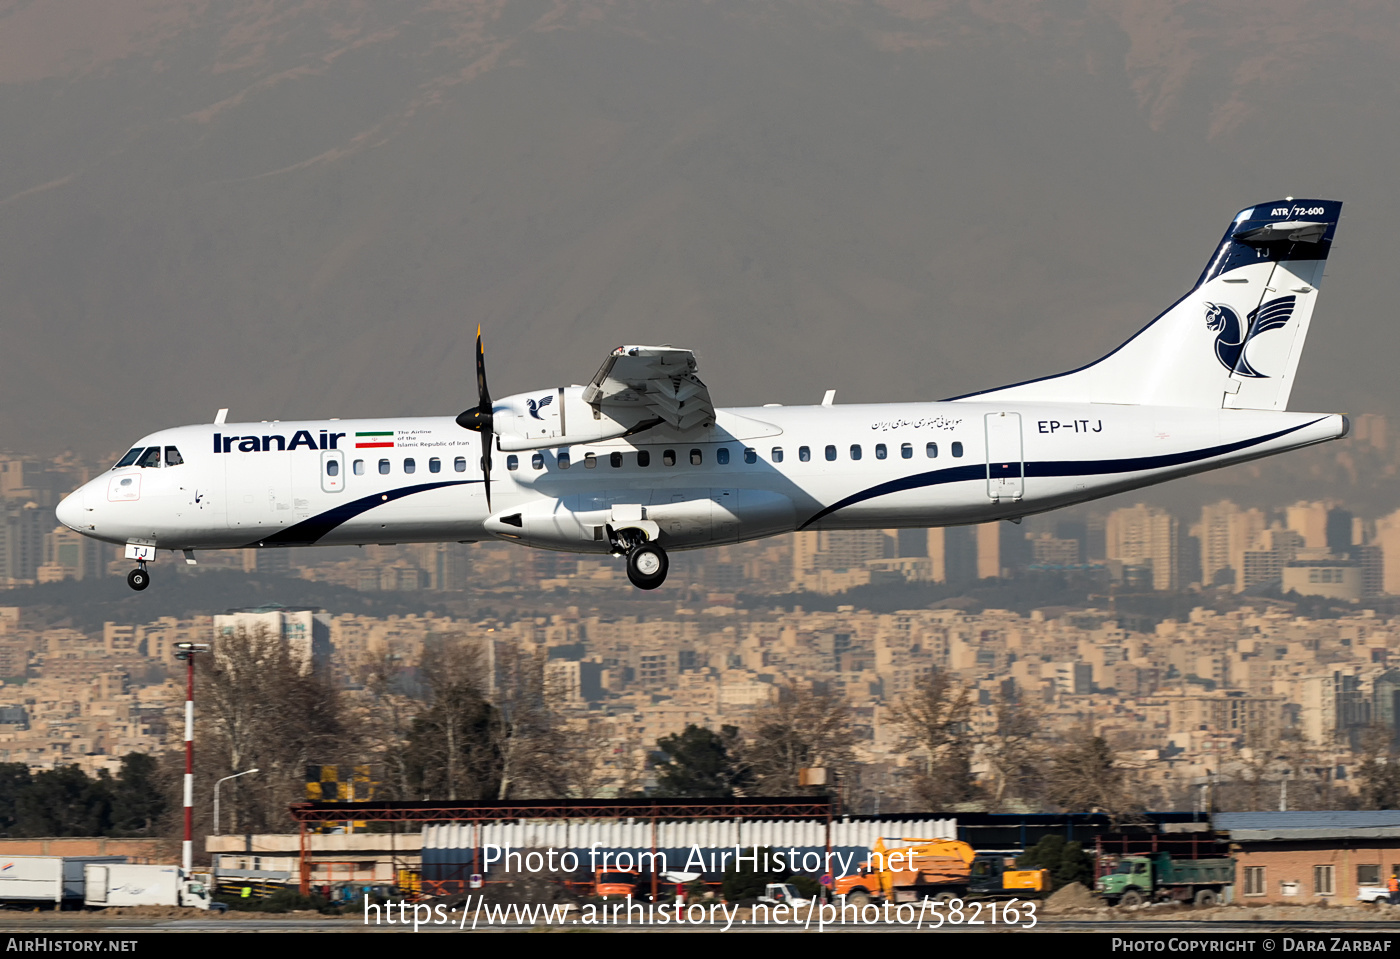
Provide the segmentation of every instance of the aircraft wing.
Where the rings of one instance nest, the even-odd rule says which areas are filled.
[[[583,400],[604,415],[619,418],[618,414],[630,414],[631,418],[642,412],[662,421],[678,432],[708,428],[715,423],[715,410],[707,387],[696,374],[697,364],[692,351],[664,346],[623,346],[614,350],[584,389]]]

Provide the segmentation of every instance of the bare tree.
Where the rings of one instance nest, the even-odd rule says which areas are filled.
[[[211,654],[197,660],[196,754],[201,789],[212,789],[214,780],[257,767],[259,773],[226,783],[221,794],[226,827],[240,831],[284,831],[293,825],[286,811],[291,802],[305,799],[305,767],[314,764],[336,764],[355,755],[355,745],[343,721],[340,699],[328,676],[297,657],[281,636],[263,629],[218,637]]]
[[[1010,798],[1031,799],[1038,796],[1042,779],[1040,772],[1045,760],[1046,746],[1040,736],[1044,717],[1035,707],[1010,697],[1003,697],[995,706],[995,727],[983,742],[984,757],[991,771],[993,782],[991,800],[995,808],[1001,808]]]
[[[495,659],[495,692],[490,741],[501,758],[501,773],[497,799],[559,797],[570,795],[573,780],[567,728],[557,704],[558,692],[550,684],[545,652],[525,653],[511,646],[497,651]]]
[[[1358,797],[1362,809],[1400,809],[1400,764],[1396,760],[1393,730],[1381,724],[1373,724],[1362,733],[1360,745],[1361,760],[1356,771],[1360,783]]]
[[[403,755],[406,785],[418,798],[473,799],[496,798],[503,775],[503,757],[493,738],[497,724],[496,709],[485,699],[486,658],[477,645],[457,635],[436,637],[426,646],[418,668],[428,691],[428,704],[422,705],[408,727]]]
[[[976,799],[979,793],[971,767],[973,748],[969,726],[973,704],[969,690],[942,672],[936,672],[917,683],[914,690],[895,705],[892,711],[894,719],[922,760],[914,777],[913,790],[916,801],[926,809],[936,809]]]
[[[841,780],[849,777],[856,764],[852,749],[857,737],[852,727],[852,711],[844,697],[822,688],[793,685],[781,687],[777,701],[757,713],[754,725],[756,732],[741,751],[742,764],[757,779],[757,789],[764,795],[799,795],[805,792],[831,793]],[[822,767],[830,770],[826,787],[800,787],[800,769]]]
[[[1053,756],[1047,772],[1045,785],[1047,800],[1068,811],[1077,812],[1101,811],[1108,814],[1117,823],[1130,821],[1140,813],[1141,807],[1130,788],[1126,771],[1109,743],[1087,727],[1078,732]]]

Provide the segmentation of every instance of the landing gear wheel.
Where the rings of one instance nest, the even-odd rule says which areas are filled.
[[[127,582],[131,589],[138,591],[146,590],[150,583],[150,576],[146,569],[142,567],[130,571],[127,577]]]
[[[669,561],[664,549],[653,543],[646,543],[631,550],[627,557],[627,574],[632,584],[639,589],[650,590],[659,587],[665,580],[669,566]]]

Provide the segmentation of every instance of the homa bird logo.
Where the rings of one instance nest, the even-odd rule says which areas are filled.
[[[537,420],[543,420],[538,411],[543,408],[551,404],[553,400],[553,394],[549,394],[538,401],[531,399],[527,400],[527,404],[530,415]]]
[[[1210,302],[1205,302],[1205,316],[1207,328],[1216,333],[1215,352],[1219,361],[1228,371],[1250,378],[1268,378],[1268,374],[1262,373],[1252,367],[1245,355],[1246,346],[1260,333],[1283,327],[1291,317],[1296,303],[1296,296],[1291,295],[1266,302],[1249,313],[1245,324],[1241,324],[1239,316],[1231,307]]]

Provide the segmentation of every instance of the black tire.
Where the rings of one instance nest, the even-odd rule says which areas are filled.
[[[950,891],[943,891],[931,896],[933,902],[946,905],[959,897],[954,893]]]
[[[665,580],[669,567],[669,561],[664,549],[657,544],[647,543],[632,550],[627,556],[627,574],[632,584],[639,589],[650,590],[659,587]]]
[[[846,898],[847,902],[858,907],[862,907],[872,901],[872,896],[867,890],[861,887],[857,887],[848,894]]]
[[[1218,895],[1216,891],[1209,889],[1201,889],[1195,894],[1194,903],[1197,908],[1208,908],[1217,905],[1218,901]]]
[[[1123,893],[1119,900],[1118,905],[1125,907],[1139,906],[1145,902],[1145,897],[1141,891],[1136,889],[1129,889]]]
[[[138,591],[142,591],[148,587],[150,583],[150,575],[146,570],[138,568],[130,571],[127,578],[127,582],[131,589]]]

